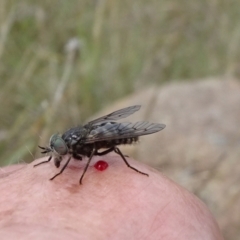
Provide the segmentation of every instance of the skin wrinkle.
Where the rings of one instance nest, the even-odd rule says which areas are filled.
[[[139,188],[140,192],[144,192],[143,191],[145,188],[145,186],[143,190],[143,188]],[[135,195],[139,196],[140,195],[138,194],[134,194],[136,193],[132,194]],[[144,185],[146,185],[146,186],[150,184],[148,183]],[[159,210],[162,211],[162,209]],[[139,198],[140,198],[141,197],[139,197]],[[145,235],[145,234],[144,233],[144,235]],[[148,233],[148,235],[149,235],[149,234]],[[138,239],[139,239],[139,238],[138,237]]]
[[[133,190],[129,192],[128,193],[127,195],[123,195],[121,196],[122,200],[122,202],[131,202],[132,199],[136,196],[138,196],[138,201],[142,200],[140,196],[145,193],[145,190],[148,189],[148,188],[151,183],[146,182],[143,187],[139,188],[137,187],[136,183],[134,183],[125,187],[129,188]]]
[[[113,209],[116,209],[117,205],[116,207],[113,207]],[[91,196],[91,193],[90,194]],[[120,196],[121,196],[121,195],[120,194]],[[116,197],[116,196],[115,195],[115,197]],[[100,197],[100,199],[101,199],[101,198]]]
[[[194,229],[194,230],[200,234],[202,233],[200,232],[206,232],[212,227],[210,227],[212,224],[211,220],[213,220],[213,217],[211,216],[209,211],[206,211],[206,209],[201,201],[194,201],[194,197],[192,194],[191,197],[187,197],[186,193],[188,192],[186,191],[184,192],[179,190],[178,192],[182,195],[181,199],[185,205],[186,206],[190,207],[185,209],[190,213],[187,213],[191,216],[192,220],[193,221],[189,221],[190,225],[188,226]],[[198,225],[196,229],[196,224],[193,223],[198,222]],[[214,238],[214,232],[212,238],[208,238],[210,239]]]
[[[135,195],[139,196],[139,192],[140,194],[143,190],[144,192],[144,188],[137,188],[136,186],[136,182],[134,185],[130,180],[130,184],[128,180],[128,188],[126,185],[122,187],[124,188],[122,189],[126,189],[130,188],[132,190],[126,194],[120,193],[118,193],[119,196],[117,197],[120,197],[120,201],[125,204],[121,206],[123,207],[127,210],[124,210],[129,214],[127,215],[131,215],[131,212],[134,211],[135,211],[133,207],[128,204]],[[118,225],[120,225],[116,228],[116,232],[118,230],[119,226],[121,226],[126,222],[126,218],[127,217],[123,216],[121,222],[120,221]],[[133,224],[132,222],[131,226]],[[116,207],[117,209],[117,206]]]
[[[200,215],[201,217],[197,219],[197,216],[199,215],[195,214],[201,210],[201,208],[199,208],[199,203],[201,202],[195,202],[195,204],[194,205],[194,200],[192,197],[190,198],[186,196],[187,191],[181,191],[181,190],[178,186],[177,188],[177,193],[178,193],[180,197],[179,199],[182,205],[185,205],[186,210],[193,219],[197,220],[199,224],[197,228],[196,229],[195,222],[196,221],[187,221],[189,225],[188,226],[189,229],[195,229],[193,230],[200,233],[203,228],[204,222],[199,219],[203,217]],[[187,208],[187,207],[191,207],[192,208]],[[204,214],[202,211],[201,214]],[[184,216],[183,216],[184,218],[186,217]]]
[[[142,194],[145,194],[145,190],[149,188],[151,184],[150,180],[148,183],[147,181],[144,187],[139,189],[138,192],[138,196]]]
[[[157,221],[156,220],[160,217],[158,216],[162,214],[159,214],[164,212],[164,211],[169,205],[172,201],[170,201],[161,209],[159,209],[159,210],[155,216],[152,222],[152,224],[149,230],[150,233],[151,231],[151,235],[149,237],[156,231],[157,231],[158,228],[162,226],[162,222],[159,227],[159,225],[156,225]],[[155,225],[157,226],[154,226]]]
[[[24,169],[24,166],[18,165],[14,165],[14,167],[9,166],[4,169],[4,171],[1,167],[0,169],[1,169],[0,175],[0,179],[3,178],[5,178],[12,174],[13,174],[18,171],[22,169],[23,167]],[[16,166],[18,167],[15,167]]]
[[[175,238],[176,240],[179,239],[182,233],[184,234],[184,228],[182,228],[176,233],[177,237]]]
[[[17,236],[17,239],[35,239],[33,240],[40,239],[59,239],[57,240],[64,239],[70,239],[74,240],[75,239],[79,239],[79,233],[77,232],[70,231],[66,229],[66,230],[61,231],[60,235],[57,229],[49,228],[49,226],[44,226],[44,228],[41,226],[34,224],[30,224],[27,226],[24,224],[12,224],[1,229],[1,233],[5,232],[6,236],[4,239],[16,239],[16,236]],[[17,235],[13,235],[15,234],[13,233],[17,233]]]
[[[183,196],[183,200],[185,201],[186,206],[191,206],[192,212],[190,212],[192,218],[199,223],[200,227],[197,229],[195,230],[200,232],[207,229],[205,227],[212,223],[204,221],[203,220],[203,215],[207,220],[212,218],[212,216],[210,216],[209,212],[206,212],[204,208],[201,208],[202,202],[195,202],[185,196]],[[198,212],[201,214],[196,214],[196,212]]]

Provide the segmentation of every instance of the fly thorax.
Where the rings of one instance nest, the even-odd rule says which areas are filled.
[[[77,144],[81,144],[88,134],[88,129],[82,126],[78,126],[70,129],[64,133],[62,137],[69,148]]]

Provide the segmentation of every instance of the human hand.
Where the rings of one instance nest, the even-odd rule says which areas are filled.
[[[162,239],[170,240],[174,239],[183,240],[189,239],[200,240],[219,240],[223,238],[215,221],[208,209],[198,198],[157,171],[140,163],[128,158],[130,164],[140,170],[149,174],[149,177],[137,173],[127,167],[119,156],[107,155],[103,157],[94,157],[90,166],[83,180],[83,185],[79,185],[79,180],[86,162],[72,160],[64,172],[52,181],[48,181],[58,170],[51,161],[33,169],[33,165],[44,159],[39,159],[30,164],[22,165],[14,165],[0,169],[0,190],[1,194],[0,203],[0,239],[105,239],[146,239],[150,240]],[[103,159],[110,165],[104,172],[97,171],[93,166],[94,162]]]

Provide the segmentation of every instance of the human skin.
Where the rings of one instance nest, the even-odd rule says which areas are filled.
[[[92,239],[115,240],[145,239],[184,240],[188,239],[195,240],[219,240],[223,239],[217,224],[215,220],[205,205],[195,196],[157,171],[132,159],[128,158],[130,164],[140,170],[149,174],[149,177],[140,174],[128,168],[118,156],[107,155],[102,157],[94,157],[92,162],[83,180],[83,185],[79,185],[79,179],[86,163],[85,159],[81,161],[72,160],[63,173],[52,181],[48,181],[57,171],[52,161],[34,168],[33,165],[47,158],[37,159],[32,164],[14,165],[0,169],[0,239]],[[108,162],[109,166],[105,171],[99,171],[93,167],[94,163],[100,159]]]

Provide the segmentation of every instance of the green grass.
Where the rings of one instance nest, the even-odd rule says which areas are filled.
[[[1,104],[0,121],[0,145],[1,165],[22,161],[31,161],[37,152],[38,142],[47,143],[51,134],[82,122],[93,113],[108,104],[148,84],[160,84],[173,80],[181,80],[201,78],[212,75],[235,74],[238,70],[240,55],[240,2],[236,0],[220,1],[134,0],[101,0],[97,1],[81,0],[62,1],[52,0],[32,1],[0,0],[0,100]],[[64,50],[65,46],[73,37],[80,41],[80,51],[74,56]]]

